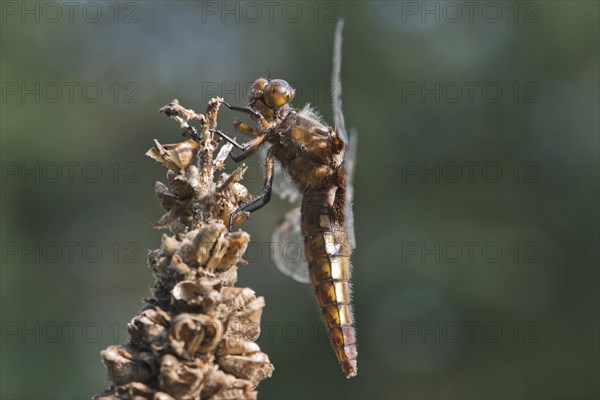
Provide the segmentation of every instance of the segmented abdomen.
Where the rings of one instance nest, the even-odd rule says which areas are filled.
[[[317,302],[322,313],[324,323],[329,333],[332,346],[344,372],[348,378],[357,375],[357,360],[356,337],[351,305],[350,268],[350,260],[351,250],[348,244],[345,226],[339,212],[334,208],[335,189],[305,193],[303,197],[302,208],[302,232],[305,244],[305,253],[309,268],[311,281],[315,291]]]

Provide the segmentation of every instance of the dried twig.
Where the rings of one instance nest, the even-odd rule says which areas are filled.
[[[101,353],[112,386],[103,393],[95,396],[96,400],[123,399],[253,399],[257,397],[256,387],[259,382],[272,374],[274,367],[255,342],[260,332],[260,319],[265,299],[256,296],[251,289],[234,287],[237,277],[237,263],[243,263],[242,256],[249,242],[249,235],[243,231],[229,232],[224,223],[238,206],[252,198],[246,188],[239,183],[246,169],[242,164],[231,175],[221,172],[217,181],[213,178],[217,170],[222,170],[231,145],[223,146],[215,158],[217,144],[210,130],[215,128],[221,98],[209,101],[206,116],[184,108],[175,100],[159,110],[179,122],[189,140],[177,144],[161,145],[157,140],[147,154],[168,169],[167,175],[172,191],[158,181],[154,188],[160,205],[167,211],[155,225],[159,228],[168,228],[174,236],[163,235],[160,248],[149,252],[149,266],[156,280],[146,307],[127,324],[131,339],[127,344],[110,346]],[[232,222],[237,225],[248,217],[240,212]],[[200,131],[188,124],[195,120],[201,124]]]

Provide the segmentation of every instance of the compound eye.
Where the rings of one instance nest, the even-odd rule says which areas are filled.
[[[284,105],[290,101],[293,97],[294,91],[288,82],[280,79],[276,79],[269,82],[265,88],[263,97],[266,105],[272,109],[278,108]]]
[[[262,99],[263,97],[263,92],[265,88],[268,83],[267,79],[262,78],[258,78],[250,88],[248,92],[248,100],[249,104],[253,104],[257,99]]]

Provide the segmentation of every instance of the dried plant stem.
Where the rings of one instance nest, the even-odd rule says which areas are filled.
[[[172,236],[164,234],[160,248],[149,252],[149,267],[156,279],[151,298],[145,300],[147,304],[128,324],[130,339],[127,344],[110,346],[101,353],[111,385],[104,393],[96,395],[93,399],[256,399],[258,382],[272,375],[274,367],[255,342],[260,333],[260,321],[264,300],[248,288],[236,288],[237,263],[243,263],[242,256],[249,242],[249,235],[243,231],[229,232],[225,225],[232,211],[251,197],[246,188],[239,183],[247,167],[241,165],[231,175],[221,172],[215,182],[215,172],[222,170],[232,145],[224,145],[216,156],[217,143],[210,130],[215,128],[221,98],[209,101],[206,116],[181,107],[176,100],[159,110],[179,122],[189,140],[177,144],[161,145],[157,140],[147,154],[168,169],[167,176],[172,190],[158,181],[154,188],[160,205],[167,211],[157,222],[156,227],[170,229]],[[248,217],[240,212],[232,223],[238,224]],[[189,125],[189,121],[198,121],[201,127],[200,131]]]

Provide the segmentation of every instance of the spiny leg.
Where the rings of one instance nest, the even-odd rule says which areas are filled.
[[[217,134],[224,138],[228,142],[232,144],[236,147],[242,150],[242,152],[236,155],[230,153],[232,159],[236,162],[242,161],[248,157],[256,151],[263,143],[267,135],[263,134],[254,138],[246,143],[240,144],[226,134],[213,128],[212,132]]]
[[[267,152],[265,163],[265,178],[262,193],[256,196],[249,201],[241,205],[230,215],[229,222],[229,229],[231,229],[233,219],[236,214],[243,211],[251,213],[263,207],[269,202],[271,198],[274,169],[274,165],[273,148],[271,147]]]
[[[269,128],[270,126],[268,122],[260,113],[260,112],[254,110],[248,107],[241,107],[233,106],[229,105],[226,101],[221,100],[222,105],[223,104],[231,110],[234,111],[242,112],[243,113],[248,114],[253,117],[265,128]]]

